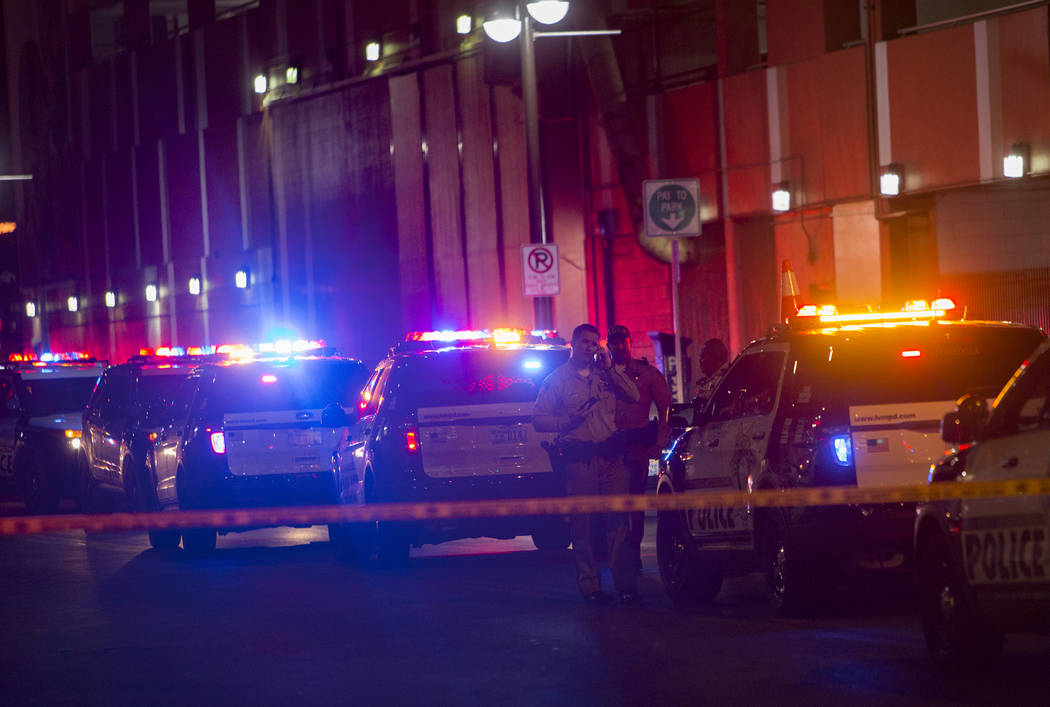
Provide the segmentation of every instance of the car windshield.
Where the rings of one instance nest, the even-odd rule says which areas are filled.
[[[262,411],[320,409],[334,402],[346,408],[353,408],[369,373],[364,365],[356,361],[305,360],[276,364],[254,365],[223,367],[216,372],[214,387],[206,394],[205,409],[209,412],[218,414]]]
[[[1043,335],[1035,329],[996,327],[905,327],[860,332],[856,335],[825,337],[817,335],[803,343],[804,355],[800,357],[798,375],[799,402],[807,396],[806,385],[814,402],[836,400],[858,405],[954,400],[967,392],[990,398],[995,396],[1021,363],[1043,340]]]
[[[82,377],[69,377],[23,381],[22,388],[23,401],[29,416],[38,416],[64,412],[75,412],[85,408],[90,397],[96,381],[96,377],[84,376]]]
[[[438,352],[410,357],[403,363],[398,375],[400,383],[397,390],[395,407],[405,410],[425,407],[535,401],[540,384],[556,368],[568,360],[569,350],[562,348],[546,349],[472,349]]]

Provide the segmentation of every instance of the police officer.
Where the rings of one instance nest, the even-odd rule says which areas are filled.
[[[668,437],[667,411],[671,403],[671,393],[664,376],[644,359],[633,358],[630,331],[624,325],[614,325],[608,331],[607,342],[615,369],[624,373],[637,386],[640,398],[636,403],[618,398],[616,410],[616,423],[625,441],[624,463],[627,471],[630,494],[645,494],[649,459],[658,456]],[[635,512],[629,516],[629,539],[636,564],[636,571],[641,569],[641,543],[644,533],[645,512]],[[650,414],[653,405],[656,409],[656,419],[650,420]]]
[[[728,365],[729,355],[727,347],[721,339],[713,338],[706,341],[701,348],[699,356],[699,365],[703,375],[697,382],[697,392],[693,402],[695,412],[699,412],[706,402],[713,394]]]
[[[625,494],[628,489],[627,475],[622,460],[623,448],[616,426],[616,407],[618,398],[637,403],[640,394],[633,381],[612,365],[608,352],[600,346],[598,329],[590,324],[582,324],[573,331],[571,358],[550,374],[541,386],[534,409],[534,428],[540,432],[557,432],[556,447],[560,452],[566,471],[568,495]],[[622,604],[638,604],[637,577],[627,539],[626,517],[624,513],[608,513],[606,519],[606,540],[613,582]],[[600,576],[591,542],[589,514],[579,514],[572,517],[571,525],[579,588],[586,602],[592,604],[604,604],[613,601],[613,596],[601,590]]]

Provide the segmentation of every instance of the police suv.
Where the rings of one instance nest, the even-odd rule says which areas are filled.
[[[83,442],[79,474],[79,493],[84,510],[93,510],[110,505],[104,501],[124,501],[130,511],[150,511],[159,509],[150,491],[154,468],[154,444],[159,430],[168,423],[172,402],[178,390],[195,367],[210,358],[203,355],[187,355],[183,350],[166,348],[156,352],[147,350],[124,363],[108,367],[100,378],[82,415]],[[151,532],[150,539],[156,547],[170,546],[171,534]]]
[[[158,431],[153,492],[160,509],[205,509],[326,504],[336,501],[331,458],[345,438],[360,392],[368,376],[368,369],[359,361],[327,354],[243,359],[200,366],[173,402],[168,424]],[[215,547],[217,534],[243,528],[202,528],[182,532],[182,543],[185,551],[208,551]]]
[[[915,301],[899,312],[836,313],[832,308],[805,308],[790,325],[750,344],[735,360],[693,425],[677,438],[662,464],[658,494],[833,486],[877,487],[925,483],[929,465],[944,452],[939,434],[940,420],[964,391],[993,397],[1017,366],[1046,338],[1039,329],[1004,323],[948,320],[954,304],[942,299],[931,306]],[[710,600],[718,593],[724,574],[761,570],[766,577],[775,607],[786,612],[807,608],[836,580],[868,570],[910,570],[914,504],[873,504],[860,506],[777,508],[726,507],[658,515],[657,558],[665,588],[674,601]]]
[[[983,668],[992,667],[1002,652],[1004,632],[1050,632],[1050,496],[1015,496],[1002,498],[973,498],[932,502],[920,506],[915,527],[915,547],[923,630],[930,655],[939,666],[950,668]],[[1050,344],[1044,343],[1018,370],[996,399],[989,416],[981,398],[968,395],[960,401],[959,410],[944,417],[943,438],[955,448],[930,468],[929,483],[963,485],[975,482],[1047,478],[1050,474]]]
[[[542,379],[569,359],[570,349],[550,332],[500,331],[413,332],[378,365],[361,394],[357,423],[334,461],[340,502],[350,504],[527,498],[564,495],[565,479],[553,470],[543,443],[554,436],[536,433],[531,424],[533,408]],[[462,519],[329,527],[339,555],[375,556],[382,565],[406,561],[410,546],[468,537],[508,538],[530,533],[538,549],[567,548],[570,529],[562,517]]]
[[[81,415],[105,363],[80,355],[43,355],[46,360],[15,354],[9,363],[0,365],[0,484],[22,494],[29,514],[55,513],[62,497],[76,496],[76,462],[81,442]]]

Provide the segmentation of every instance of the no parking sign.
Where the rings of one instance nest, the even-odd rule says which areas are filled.
[[[530,244],[522,246],[523,268],[523,282],[524,296],[551,296],[560,294],[560,281],[558,255],[558,247],[554,244]]]

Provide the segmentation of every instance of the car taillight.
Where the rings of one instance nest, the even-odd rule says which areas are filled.
[[[214,432],[210,434],[210,441],[213,451],[217,454],[225,454],[226,449],[224,433],[220,431],[218,432]]]
[[[404,443],[406,451],[411,454],[415,454],[418,453],[420,448],[419,443],[418,429],[415,426],[406,428],[405,433]]]

